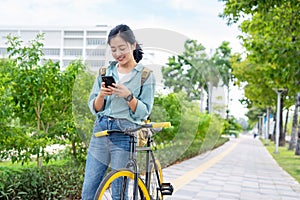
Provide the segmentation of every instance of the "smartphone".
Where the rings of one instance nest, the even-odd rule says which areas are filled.
[[[113,77],[114,76],[102,76],[102,81],[105,82],[105,87],[112,86],[110,87],[115,87],[111,84],[116,83]]]

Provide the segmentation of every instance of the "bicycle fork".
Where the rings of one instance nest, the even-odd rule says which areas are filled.
[[[154,171],[158,184],[158,188],[156,188],[157,192],[160,192],[162,196],[163,195],[172,195],[174,189],[171,183],[163,183],[163,180],[161,180],[160,176],[159,172],[160,174],[159,168],[156,162],[154,154],[150,146],[151,141],[152,142],[150,138],[149,137],[147,144],[147,146],[145,150],[147,151],[146,154],[146,175],[145,180],[146,186],[148,191],[150,191],[151,177],[152,169],[154,169]],[[150,157],[151,155],[151,159]],[[151,163],[152,161],[152,165]]]

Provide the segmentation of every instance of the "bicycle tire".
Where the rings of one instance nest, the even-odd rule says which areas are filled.
[[[151,170],[150,183],[149,190],[149,194],[153,200],[163,200],[163,196],[160,191],[159,193],[158,190],[159,186],[163,183],[163,177],[161,165],[159,161],[160,160],[155,160],[156,166],[157,164],[157,169],[159,177],[159,182],[158,184],[158,180],[156,176],[155,168],[153,163],[150,164],[152,165]]]
[[[97,200],[110,200],[112,199],[112,195],[111,186],[112,182],[119,178],[129,178],[129,183],[126,185],[129,191],[128,190],[128,200],[133,199],[133,197],[131,197],[133,192],[130,191],[132,189],[134,180],[134,173],[130,170],[125,168],[123,169],[118,169],[120,170],[110,172],[103,180],[100,184],[98,188],[94,199]],[[138,200],[142,199],[149,200],[150,200],[150,197],[146,187],[144,183],[140,177],[138,179],[138,192],[137,190],[138,196]]]

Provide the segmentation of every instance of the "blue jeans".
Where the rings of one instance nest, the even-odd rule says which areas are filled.
[[[116,133],[110,133],[110,135],[96,138],[93,134],[89,145],[85,171],[84,182],[82,192],[82,200],[93,200],[98,187],[100,183],[104,177],[110,163],[112,170],[120,169],[125,167],[129,157],[130,143],[129,145],[130,137],[121,133],[114,132]],[[105,116],[103,116],[96,120],[94,127],[93,133],[95,133],[104,130],[110,130],[115,129],[120,130],[124,130],[124,128],[134,128],[137,126],[135,124],[127,120],[123,119],[111,119]],[[119,182],[115,181],[112,186],[113,194],[113,199],[120,199],[119,192],[115,191],[120,191],[121,185]]]

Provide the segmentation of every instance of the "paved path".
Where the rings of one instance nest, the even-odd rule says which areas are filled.
[[[233,200],[237,199],[244,200],[300,200],[300,184],[280,167],[268,152],[260,141],[249,136],[242,135],[237,139],[232,139],[224,145],[210,152],[171,166],[163,170],[165,182],[172,182],[175,189],[175,194],[165,199],[170,200]]]

